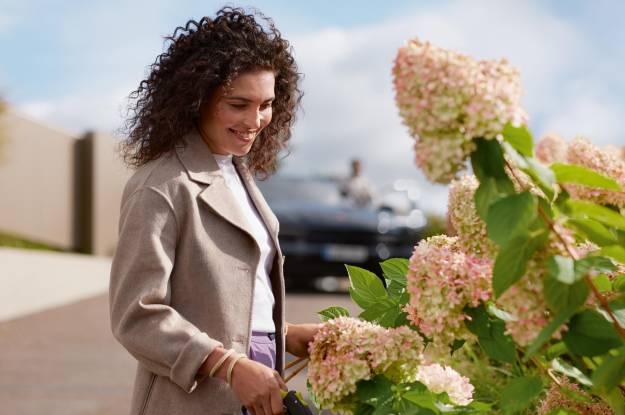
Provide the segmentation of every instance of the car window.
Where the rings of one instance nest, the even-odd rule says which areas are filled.
[[[301,203],[310,203],[335,206],[344,203],[338,189],[338,185],[335,181],[322,179],[293,179],[287,178],[273,177],[267,180],[257,182],[264,196],[270,204]]]

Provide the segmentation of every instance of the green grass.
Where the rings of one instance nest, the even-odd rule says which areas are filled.
[[[8,233],[0,232],[0,247],[5,247],[26,249],[39,250],[52,251],[59,252],[63,252],[63,250],[59,248],[51,246],[46,244],[25,239],[21,237]]]

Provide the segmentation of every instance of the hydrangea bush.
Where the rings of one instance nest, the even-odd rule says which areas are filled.
[[[382,276],[348,265],[351,298],[362,310],[357,319],[347,319],[348,311],[335,306],[319,312],[327,322],[311,346],[310,381],[312,394],[323,407],[354,414],[440,414],[444,413],[547,414],[625,414],[625,162],[622,149],[599,148],[583,137],[568,142],[556,135],[546,136],[536,144],[525,124],[527,118],[519,103],[521,90],[518,72],[505,61],[481,61],[413,39],[399,50],[393,71],[396,99],[401,117],[415,140],[416,164],[432,182],[451,183],[448,208],[449,235],[436,235],[418,242],[410,259],[393,259],[381,262]],[[470,163],[472,174],[458,175]]]

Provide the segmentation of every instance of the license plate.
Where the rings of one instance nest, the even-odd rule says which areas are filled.
[[[323,248],[322,257],[326,260],[334,261],[357,262],[363,262],[367,260],[368,256],[368,250],[366,246],[343,245],[327,245]]]

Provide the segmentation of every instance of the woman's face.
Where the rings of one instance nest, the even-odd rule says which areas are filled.
[[[272,103],[275,97],[274,93],[275,79],[274,73],[269,70],[257,70],[244,73],[233,80],[229,89],[221,87],[216,89],[209,100],[201,106],[199,125],[203,139],[214,154],[243,156],[249,152],[257,136],[270,122],[272,118]]]

